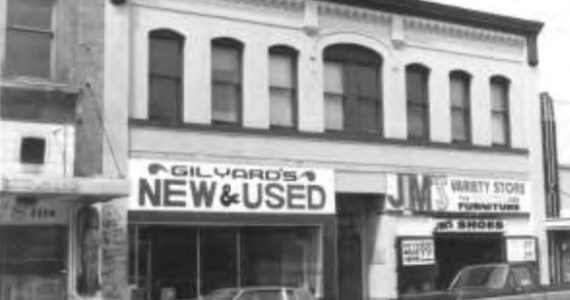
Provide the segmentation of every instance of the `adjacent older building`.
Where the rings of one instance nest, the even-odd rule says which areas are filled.
[[[101,246],[99,235],[101,217],[97,203],[129,195],[128,180],[103,171],[102,151],[105,132],[101,125],[103,41],[103,2],[88,1],[46,0],[1,0],[0,5],[0,59],[1,63],[0,96],[0,300],[25,299],[74,299],[78,295],[94,296],[98,293]]]
[[[9,260],[2,260],[2,300],[18,297],[9,280],[32,283],[29,276],[47,281],[62,277],[51,299],[194,299],[223,287],[258,285],[302,286],[321,299],[396,299],[400,294],[427,291],[446,286],[455,272],[466,264],[496,261],[525,261],[535,264],[547,282],[545,246],[546,239],[540,223],[545,214],[540,136],[536,40],[543,24],[422,1],[200,0],[54,1],[46,8],[31,0],[0,0],[8,10],[48,16],[44,19],[71,22],[50,32],[50,24],[18,24],[36,18],[12,18],[12,12],[2,17],[3,34],[2,121],[14,136],[34,127],[51,133],[50,123],[19,115],[47,104],[45,111],[68,112],[64,140],[75,137],[66,155],[50,152],[58,159],[75,162],[73,169],[49,174],[49,181],[62,176],[77,184],[105,180],[104,184],[74,189],[48,193],[69,196],[64,205],[72,205],[53,240],[59,239],[69,255],[58,257],[59,267],[30,267],[30,273],[11,272]],[[59,96],[5,96],[14,86],[6,80],[18,62]],[[41,149],[39,138],[24,136],[2,146],[17,170],[39,169],[36,155],[15,149]],[[44,193],[24,182],[23,200],[3,200],[3,205],[42,203]],[[35,231],[5,217],[0,230],[7,238],[19,235],[18,228]],[[43,65],[25,63],[36,57],[45,58],[63,71],[45,71]],[[10,46],[29,35],[37,38],[35,47]],[[94,177],[131,179],[130,196],[123,192],[122,181]],[[10,105],[32,102],[27,109],[10,109]],[[3,186],[3,195],[19,194]],[[2,250],[13,256],[18,250]],[[62,164],[53,158],[55,168]]]

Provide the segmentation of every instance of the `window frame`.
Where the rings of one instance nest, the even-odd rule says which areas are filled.
[[[210,80],[211,84],[211,112],[212,110],[211,119],[211,125],[234,126],[243,126],[243,96],[244,86],[243,88],[244,80],[244,52],[245,48],[244,44],[236,39],[222,37],[220,38],[211,39],[211,59],[214,59],[214,48],[216,47],[236,50],[238,53],[238,59],[237,63],[238,67],[239,81],[238,83],[231,82],[226,80],[215,78],[214,68],[211,66],[211,76]],[[214,90],[216,85],[232,86],[237,90],[236,117],[236,121],[227,121],[214,119]]]
[[[156,29],[158,30],[153,30],[148,33],[148,47],[149,52],[148,59],[148,102],[147,106],[148,112],[148,119],[152,121],[165,122],[178,124],[183,123],[184,95],[184,56],[184,49],[185,39],[183,35],[171,29]],[[180,71],[178,76],[161,74],[153,74],[153,70],[151,70],[151,44],[153,38],[167,40],[175,40],[179,43],[178,50],[180,53]],[[162,117],[152,117],[152,93],[151,91],[153,78],[167,79],[176,82],[177,86],[177,92],[178,96],[175,102],[175,119],[169,119]]]
[[[269,95],[269,106],[270,112],[269,125],[271,129],[286,129],[298,130],[299,120],[299,87],[298,62],[299,52],[288,46],[277,45],[271,47],[268,49],[269,65],[269,74],[271,74],[271,55],[286,56],[290,59],[292,73],[291,74],[292,87],[288,88],[279,86],[273,86],[270,79],[268,83]],[[282,92],[286,91],[291,94],[291,104],[292,122],[290,126],[272,124],[271,115],[271,107],[272,103],[271,99],[272,91],[276,91]]]
[[[56,41],[57,43],[56,34],[56,26],[58,18],[58,8],[60,1],[56,0],[51,0],[51,12],[49,29],[40,28],[36,28],[24,25],[15,24],[11,24],[8,16],[9,8],[11,2],[17,2],[22,0],[5,0],[5,4],[6,12],[5,19],[4,54],[2,67],[2,71],[5,76],[12,77],[19,77],[40,78],[46,80],[50,80],[54,78],[56,72],[55,68],[56,64]],[[47,74],[46,75],[28,74],[21,74],[10,69],[8,61],[12,60],[8,56],[8,38],[10,31],[16,34],[19,32],[24,32],[38,34],[43,36],[47,35],[49,38],[49,58]]]
[[[330,45],[323,50],[323,70],[325,70],[324,66],[328,63],[340,64],[343,81],[343,94],[333,93],[325,90],[323,84],[323,97],[325,101],[325,108],[327,96],[335,96],[342,99],[342,108],[343,120],[342,129],[332,129],[326,128],[326,115],[325,118],[325,132],[341,132],[353,134],[384,136],[384,117],[383,94],[383,57],[375,51],[362,45],[341,43]],[[352,74],[358,66],[373,69],[376,75],[375,81],[377,94],[375,98],[354,92],[357,88]],[[367,130],[367,126],[354,120],[360,120],[359,108],[362,102],[373,99],[376,107],[375,122],[376,130]],[[323,78],[327,75],[323,72]]]
[[[491,142],[493,147],[502,147],[511,148],[511,127],[510,122],[511,118],[510,113],[510,91],[511,81],[506,77],[500,75],[496,75],[491,77],[489,82],[490,84],[491,103],[490,107],[491,125]],[[495,143],[494,138],[493,122],[495,114],[501,114],[503,118],[503,132],[505,136],[505,143]],[[495,110],[493,107],[493,85],[500,85],[504,90],[504,99],[500,99],[503,101],[504,110]]]
[[[407,140],[422,142],[427,142],[431,140],[430,115],[429,83],[430,79],[430,69],[422,64],[417,63],[407,64],[405,71],[406,100]],[[425,91],[424,90],[425,98],[419,102],[411,100],[409,90],[411,88],[409,85],[409,72],[416,72],[421,75],[424,81]],[[423,136],[411,136],[409,115],[412,108],[420,109],[423,113],[424,125]]]
[[[449,72],[450,98],[451,136],[451,142],[457,144],[472,144],[472,133],[471,98],[471,86],[472,76],[467,72],[460,70]],[[462,84],[465,84],[465,90],[463,91],[465,94],[464,105],[460,106],[455,105],[453,100],[451,91],[452,87],[452,82],[454,77],[462,82]],[[456,111],[461,112],[463,120],[463,124],[465,132],[465,140],[459,140],[455,139],[454,135],[453,118]]]

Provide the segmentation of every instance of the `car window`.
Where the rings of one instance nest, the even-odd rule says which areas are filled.
[[[294,291],[292,290],[288,289],[287,288],[286,293],[287,300],[299,300],[296,295]]]
[[[534,282],[533,277],[529,269],[523,266],[516,266],[511,268],[516,280],[519,284],[521,287],[528,286],[534,285]]]
[[[240,300],[284,300],[282,291],[279,289],[275,289],[277,290],[261,290],[247,291],[243,293],[239,299]]]
[[[513,274],[511,273],[513,272],[509,272],[509,275],[508,275],[505,287],[508,288],[516,288],[518,286],[516,282]]]
[[[221,290],[217,290],[213,291],[204,297],[203,300],[231,300],[237,295],[238,291],[237,289],[219,289]]]
[[[296,290],[297,298],[299,300],[314,300],[314,298],[312,294],[308,291],[304,289],[298,289]]]
[[[508,270],[508,268],[504,266],[482,266],[480,267],[470,268],[463,271],[459,276],[452,285],[452,288],[471,287],[477,287],[500,288],[504,285],[506,277]]]

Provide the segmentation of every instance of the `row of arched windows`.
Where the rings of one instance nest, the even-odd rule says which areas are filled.
[[[323,71],[324,111],[324,127],[328,131],[383,134],[382,77],[383,58],[377,53],[363,46],[351,44],[335,44],[325,48],[323,52],[324,67]],[[169,30],[156,30],[149,33],[149,118],[153,120],[182,122],[183,68],[183,36]],[[243,43],[229,38],[218,38],[211,41],[211,83],[212,87],[211,116],[213,124],[242,124],[243,58]],[[269,91],[270,123],[272,127],[296,128],[298,122],[297,51],[287,46],[274,46],[269,49]],[[430,133],[429,108],[429,68],[419,64],[410,64],[405,68],[408,139],[429,140]],[[452,142],[470,143],[472,131],[471,108],[471,75],[463,71],[453,71],[449,75],[451,130]],[[491,101],[492,139],[494,145],[509,145],[509,111],[508,106],[509,80],[500,76],[490,78]]]

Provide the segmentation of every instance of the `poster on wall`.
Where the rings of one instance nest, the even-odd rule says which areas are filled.
[[[434,240],[430,238],[421,239],[419,238],[415,238],[413,239],[403,239],[400,241],[401,259],[403,266],[411,266],[430,265],[435,264],[435,249]]]
[[[531,191],[529,182],[515,179],[501,179],[475,178],[435,175],[422,174],[390,174],[387,178],[387,193],[386,210],[405,210],[426,212],[495,213],[526,213],[530,211],[530,199]]]
[[[536,261],[537,257],[536,250],[536,239],[532,237],[524,237],[518,238],[507,238],[507,258],[509,262],[529,262]]]
[[[204,163],[139,159],[132,159],[130,163],[130,176],[133,180],[131,196],[129,200],[129,210],[183,211],[229,213],[335,214],[334,179],[333,169],[298,168],[271,166],[234,165],[222,163]]]

